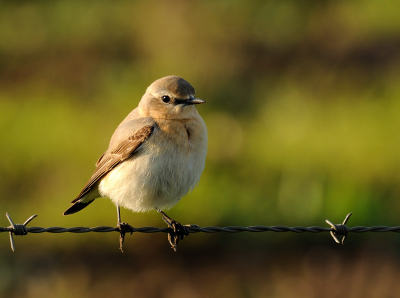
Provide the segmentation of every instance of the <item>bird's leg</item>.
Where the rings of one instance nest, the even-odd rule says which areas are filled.
[[[120,232],[119,243],[120,241],[120,249],[123,254],[123,246],[125,235],[126,232],[130,232],[132,236],[132,234],[134,231],[133,227],[126,223],[121,222],[120,210],[120,206],[117,205],[117,209],[118,221],[117,226]]]
[[[178,222],[172,219],[164,213],[164,212],[157,208],[156,210],[161,214],[162,218],[173,231],[168,233],[168,239],[170,243],[172,248],[176,251],[179,240],[183,240],[184,236],[188,236],[189,234],[188,227],[182,225]]]

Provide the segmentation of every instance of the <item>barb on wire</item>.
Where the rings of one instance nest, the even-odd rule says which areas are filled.
[[[352,212],[347,215],[342,224],[338,224],[336,225],[332,224],[329,220],[326,220],[326,224],[327,223],[331,226],[332,230],[330,233],[332,237],[335,241],[336,243],[344,245],[345,240],[348,233],[349,229],[346,225],[346,224],[348,220],[352,214]],[[343,235],[342,241],[340,242],[336,236],[334,235]]]
[[[400,233],[400,226],[391,227],[381,226],[377,226],[367,227],[359,226],[348,228],[346,224],[352,214],[350,212],[346,217],[342,224],[333,224],[328,220],[325,221],[330,225],[331,228],[314,226],[308,227],[294,226],[296,227],[278,226],[254,226],[242,227],[238,226],[216,227],[201,227],[197,225],[186,225],[184,226],[188,233],[197,233],[201,232],[206,233],[213,233],[224,232],[228,233],[251,232],[286,232],[303,233],[307,232],[312,233],[329,232],[337,244],[338,243],[344,244],[346,237],[349,232],[357,233],[374,232],[393,232]],[[86,227],[73,227],[69,228],[57,227],[41,228],[43,227],[31,227],[27,228],[26,225],[38,215],[33,215],[26,220],[22,225],[13,223],[8,213],[5,213],[11,225],[8,227],[0,227],[0,232],[9,232],[10,238],[11,249],[15,251],[13,235],[25,235],[29,233],[42,233],[46,232],[51,233],[67,233],[108,232],[116,232],[120,233],[120,229],[117,227],[102,226],[90,228]],[[167,233],[170,235],[174,232],[172,228],[168,227],[163,228],[151,227],[144,227],[136,228],[132,227],[132,233],[136,232],[143,233]],[[338,240],[337,236],[343,236],[342,241]]]
[[[23,225],[19,224],[14,224],[11,218],[8,213],[5,214],[11,225],[12,226],[8,227],[9,229],[13,229],[9,231],[10,243],[12,251],[15,252],[15,248],[14,244],[13,235],[15,235],[22,236],[27,234],[28,232],[26,226],[30,221],[36,217],[37,217],[37,215],[33,215],[26,220]]]

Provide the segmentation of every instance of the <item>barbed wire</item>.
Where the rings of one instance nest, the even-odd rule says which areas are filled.
[[[349,232],[357,233],[374,232],[391,232],[400,233],[400,226],[391,227],[381,226],[364,227],[364,226],[347,227],[346,224],[352,214],[350,212],[346,217],[342,224],[333,224],[328,220],[325,221],[330,225],[331,228],[315,226],[306,227],[298,226],[293,227],[281,226],[252,226],[244,227],[238,226],[216,227],[201,227],[197,225],[183,225],[186,235],[193,233],[214,233],[223,232],[228,233],[251,232],[275,232],[314,233],[329,232],[336,243],[343,244]],[[175,229],[168,227],[161,228],[153,227],[143,227],[137,228],[131,227],[126,231],[121,231],[119,227],[100,226],[91,228],[85,227],[73,227],[69,228],[57,227],[42,228],[42,227],[27,227],[25,226],[38,215],[33,215],[22,224],[14,224],[8,213],[6,213],[7,218],[12,226],[6,227],[0,227],[0,232],[9,232],[11,248],[13,252],[15,249],[13,235],[22,236],[31,233],[79,233],[98,232],[102,233],[111,232],[119,232],[123,237],[126,232],[132,233],[168,233],[168,238],[175,251],[179,239],[183,239],[183,235],[177,235]],[[120,238],[120,248],[122,252],[123,239]],[[341,242],[336,236],[343,236]]]

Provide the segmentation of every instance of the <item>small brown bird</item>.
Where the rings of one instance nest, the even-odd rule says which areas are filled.
[[[197,184],[204,168],[207,149],[207,131],[205,123],[194,106],[206,102],[195,97],[195,89],[185,80],[177,76],[167,76],[155,81],[148,87],[139,104],[119,125],[111,138],[108,148],[96,163],[96,170],[76,199],[72,201],[72,205],[65,211],[64,215],[72,214],[81,210],[100,197],[108,197],[116,204],[118,216],[118,225],[122,233],[130,230],[130,226],[121,222],[120,211],[121,206],[136,212],[146,211],[154,209],[160,212],[166,222],[178,233],[182,230],[181,225],[167,216],[162,210],[173,206]]]

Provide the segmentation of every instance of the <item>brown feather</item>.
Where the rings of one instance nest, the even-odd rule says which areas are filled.
[[[145,126],[134,133],[134,134],[124,141],[120,143],[118,147],[113,151],[107,155],[103,154],[96,164],[96,169],[93,174],[76,199],[75,199],[70,203],[75,203],[91,190],[94,184],[95,184],[115,167],[127,159],[131,157],[142,144],[150,137],[153,132],[154,128],[153,126]]]

